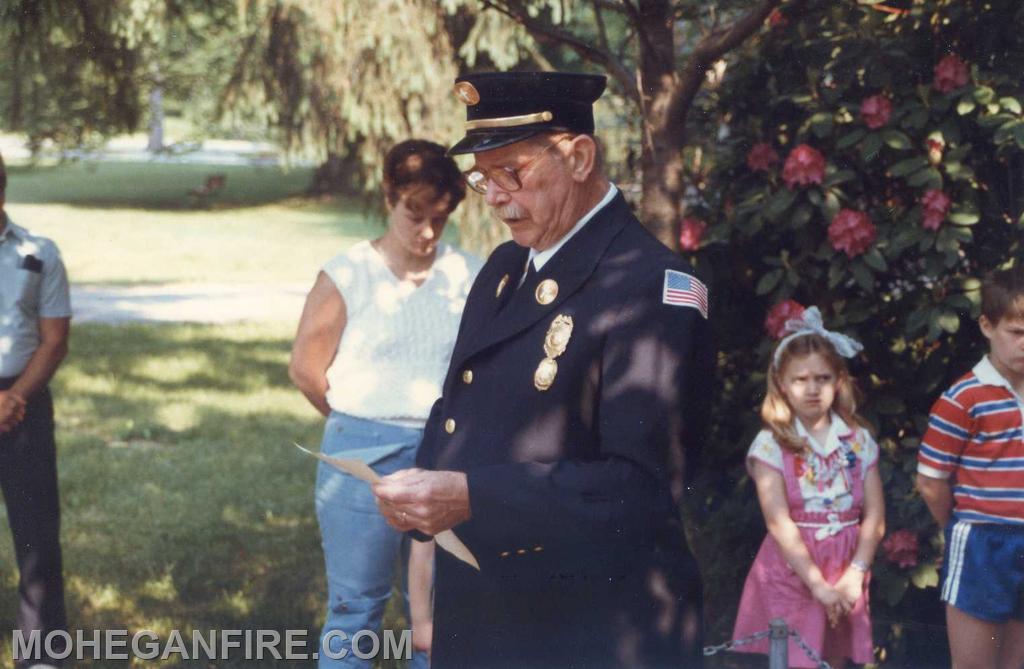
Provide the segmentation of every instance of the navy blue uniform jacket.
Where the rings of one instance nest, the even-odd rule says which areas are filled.
[[[433,407],[417,462],[421,468],[467,472],[472,518],[453,528],[481,564],[479,573],[441,551],[437,552],[433,657],[433,669],[476,668],[542,669],[699,666],[701,583],[681,527],[678,504],[685,491],[686,470],[695,460],[696,434],[706,415],[711,350],[707,321],[696,308],[662,304],[666,268],[694,274],[686,263],[648,234],[619,194],[562,247],[541,271],[517,289],[529,251],[510,242],[497,247],[483,267],[467,300],[442,397]],[[543,392],[534,386],[534,371],[545,356],[543,345],[550,324],[559,315],[571,316],[574,325],[552,385]],[[557,299],[544,306],[535,299],[535,287],[546,278],[558,282]],[[508,284],[497,294],[504,275]]]

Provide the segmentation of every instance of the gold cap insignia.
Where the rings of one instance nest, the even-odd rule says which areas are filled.
[[[547,305],[552,303],[556,298],[558,294],[558,285],[556,281],[551,279],[546,279],[537,286],[535,293],[535,297],[538,303],[542,305]]]
[[[462,81],[454,85],[454,92],[461,102],[467,105],[475,105],[480,102],[480,97],[479,93],[473,84],[467,81]]]
[[[500,280],[497,286],[496,292],[495,294],[496,298],[500,297],[508,282],[510,277],[506,273]]]

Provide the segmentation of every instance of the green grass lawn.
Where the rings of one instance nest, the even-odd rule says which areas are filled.
[[[72,164],[50,167],[14,167],[10,169],[6,210],[15,221],[58,242],[73,282],[84,284],[132,284],[182,282],[311,282],[320,264],[356,241],[381,233],[384,223],[360,203],[336,200],[313,201],[299,197],[309,180],[309,170],[284,170],[266,167],[216,167],[187,165],[110,163]],[[186,197],[188,189],[201,183],[205,173],[225,171],[228,183],[223,195],[201,207],[192,206]]]
[[[290,323],[222,326],[172,325],[78,326],[73,333],[72,352],[53,385],[57,412],[67,599],[71,629],[185,630],[238,629],[304,629],[315,640],[322,618],[325,583],[312,497],[316,463],[290,445],[293,440],[316,448],[323,421],[290,384],[285,370],[293,331]],[[16,604],[16,577],[10,541],[0,540],[0,629],[12,629]],[[0,666],[10,667],[10,634],[0,636]],[[130,666],[123,662],[87,662],[84,666]]]

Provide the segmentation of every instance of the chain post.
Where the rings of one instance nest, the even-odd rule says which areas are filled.
[[[769,669],[787,669],[789,665],[788,660],[788,644],[789,632],[786,624],[784,620],[780,618],[775,618],[770,621],[770,638],[769,661]]]

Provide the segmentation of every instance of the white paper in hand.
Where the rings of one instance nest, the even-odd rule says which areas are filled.
[[[338,458],[310,450],[293,441],[294,446],[305,453],[314,457],[369,484],[378,482],[382,479],[370,466],[360,460]],[[453,531],[449,529],[441,532],[434,536],[436,544],[460,560],[471,566],[478,571],[480,570],[479,564],[469,549],[458,538]]]

